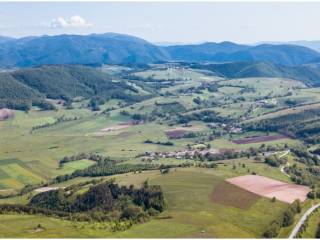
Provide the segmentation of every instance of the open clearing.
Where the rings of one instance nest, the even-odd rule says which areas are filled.
[[[32,172],[27,168],[25,166],[22,162],[16,159],[8,159],[6,160],[1,160],[0,163],[0,189],[9,189],[14,188],[12,189],[20,188],[25,185],[30,184],[34,184],[42,182],[43,180],[44,179]]]
[[[291,108],[282,109],[277,111],[265,114],[262,115],[255,118],[249,119],[245,121],[242,122],[246,123],[245,122],[259,121],[265,119],[277,117],[283,116],[289,114],[293,114],[298,113],[303,111],[312,109],[316,109],[320,108],[320,103],[312,103],[314,104],[309,104],[295,107]]]
[[[278,135],[260,136],[250,137],[242,139],[234,140],[231,142],[238,144],[245,144],[256,143],[272,141],[284,139],[285,139],[289,138],[283,135],[278,134]]]
[[[261,197],[258,195],[248,191],[229,183],[224,181],[219,184],[218,185],[214,190],[212,194],[212,198],[213,202],[229,206],[231,206],[243,209],[248,209]]]
[[[309,187],[286,183],[269,178],[261,176],[255,175],[244,175],[246,176],[241,176],[233,178],[227,179],[226,181],[237,186],[262,196],[270,198],[274,197],[279,200],[284,202],[291,203],[298,199],[302,202],[306,200],[307,193],[311,190]]]
[[[128,128],[133,125],[128,123],[120,123],[114,126],[109,127],[101,129],[99,132],[95,132],[94,135],[97,136],[103,136],[107,135],[112,132],[122,130]]]
[[[58,190],[60,188],[58,187],[43,187],[41,188],[40,188],[33,190],[37,193],[41,193],[54,190]]]
[[[181,138],[186,134],[191,132],[195,132],[200,131],[200,129],[196,127],[175,127],[177,128],[166,130],[165,129],[165,134],[166,134],[168,138],[172,138],[173,139],[177,138]]]

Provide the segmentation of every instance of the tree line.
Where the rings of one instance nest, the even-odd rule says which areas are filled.
[[[282,227],[287,227],[293,224],[295,215],[301,212],[301,202],[297,199],[291,204],[290,205],[277,220],[274,220],[267,228],[263,235],[264,238],[275,238],[278,236],[279,232]]]
[[[9,212],[14,212],[28,214],[37,214],[78,221],[113,221],[115,229],[122,225],[121,222],[128,221],[125,225],[131,226],[134,223],[148,220],[149,218],[157,215],[167,207],[161,187],[156,185],[150,185],[146,181],[142,187],[137,189],[132,185],[129,187],[116,185],[113,181],[108,181],[90,187],[87,192],[80,194],[78,192],[79,188],[70,187],[65,190],[61,189],[40,193],[31,198],[30,202],[26,205],[16,204],[0,204],[0,214],[5,214]]]

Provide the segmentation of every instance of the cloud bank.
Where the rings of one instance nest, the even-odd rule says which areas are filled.
[[[53,28],[79,28],[88,27],[92,26],[92,24],[88,22],[82,17],[78,15],[74,15],[69,18],[65,18],[61,17],[55,18],[50,21],[50,27]]]

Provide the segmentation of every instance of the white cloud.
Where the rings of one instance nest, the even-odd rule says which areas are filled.
[[[66,18],[60,17],[52,19],[49,24],[51,28],[76,28],[89,27],[93,25],[85,20],[85,19],[78,15],[74,15],[69,18]]]

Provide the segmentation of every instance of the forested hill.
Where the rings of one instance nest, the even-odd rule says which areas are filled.
[[[112,98],[122,99],[126,101],[138,101],[144,96],[140,96],[136,88],[123,81],[114,81],[108,77],[108,75],[94,68],[76,65],[53,65],[19,70],[11,72],[0,73],[0,108],[5,107],[16,109],[27,110],[33,105],[46,109],[52,107],[44,100],[47,98],[58,99],[62,99],[68,102],[73,98],[78,96],[91,99],[91,104],[96,106],[95,100],[101,104],[106,101]]]
[[[236,78],[259,77],[271,77],[288,78],[298,80],[303,82],[311,86],[320,86],[320,68],[305,65],[297,66],[285,66],[272,63],[268,62],[232,62],[234,63],[214,64],[190,64],[191,67],[199,69],[210,70],[213,74],[221,77],[230,78]]]
[[[114,63],[149,63],[169,59],[166,52],[161,48],[150,43],[142,39],[131,36],[120,34],[109,33],[105,34],[93,34],[84,36],[78,35],[64,35],[52,36],[30,37],[5,42],[0,45],[0,66],[5,67],[14,67],[12,66],[25,67],[36,66],[48,64],[91,64]]]
[[[29,37],[18,39],[0,38],[0,67],[27,67],[51,64],[93,64],[97,65],[104,64],[152,63],[168,61],[205,62],[203,61],[217,62],[258,61],[265,61],[290,66],[308,63],[320,58],[320,53],[306,47],[289,44],[278,45],[264,44],[255,46],[243,45],[230,42],[226,42],[216,43],[210,42],[202,44],[170,46],[158,46],[147,41],[133,36],[113,33],[108,33],[104,34],[78,35],[63,35],[51,36]]]
[[[221,43],[206,43],[198,45],[189,45],[171,46],[166,48],[168,51],[172,59],[176,60],[193,62],[196,61],[227,62],[250,61],[266,61],[283,65],[297,65],[307,63],[313,60],[319,56],[319,53],[306,47],[291,45],[277,45],[265,44],[254,46],[241,45],[229,42],[223,42]]]

